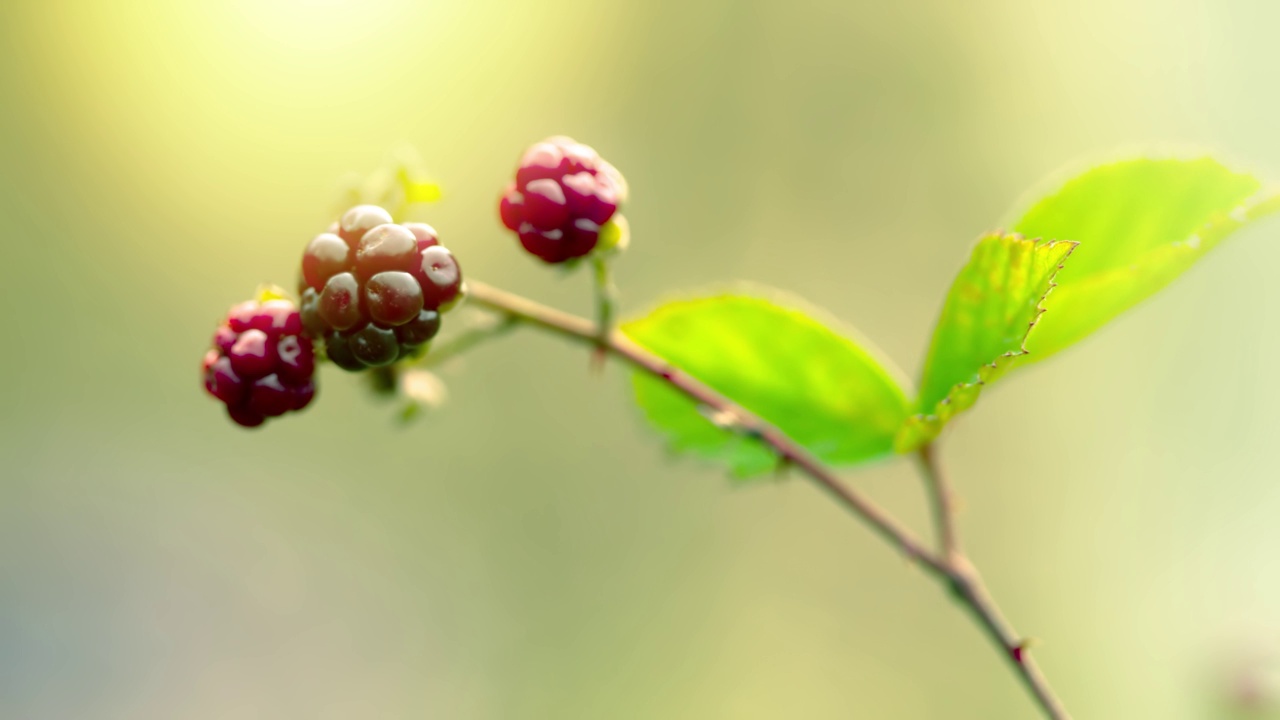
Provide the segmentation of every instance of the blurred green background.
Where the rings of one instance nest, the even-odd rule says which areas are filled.
[[[1280,180],[1280,4],[1264,0],[700,1],[233,0],[183,3],[8,0],[0,6],[0,291],[5,311],[0,359],[0,718],[1024,718],[1033,707],[983,638],[934,586],[802,481],[734,489],[718,469],[668,457],[632,407],[619,367],[592,378],[583,348],[520,333],[445,369],[452,402],[406,430],[352,378],[325,367],[319,403],[258,433],[236,429],[200,388],[197,365],[221,312],[266,280],[291,285],[302,245],[329,221],[343,173],[373,170],[400,141],[416,145],[447,196],[425,212],[471,275],[585,313],[588,279],[543,270],[497,224],[495,198],[524,145],[563,132],[594,145],[629,177],[634,244],[618,269],[628,314],[682,290],[744,278],[794,291],[858,327],[914,374],[947,284],[975,236],[1001,222],[1026,190],[1064,165],[1135,148],[1196,145]],[[1276,457],[1280,225],[1273,221],[1238,236],[1171,289],[1078,348],[995,389],[948,437],[943,449],[965,500],[964,533],[991,586],[1078,718],[1234,718],[1233,696],[1273,675],[1280,652],[1280,461]],[[907,462],[852,473],[852,481],[923,528],[919,486]]]

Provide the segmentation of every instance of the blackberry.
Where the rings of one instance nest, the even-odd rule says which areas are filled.
[[[390,364],[396,360],[399,354],[399,344],[394,330],[383,328],[371,322],[351,335],[349,339],[351,354],[358,360],[370,367],[377,367]]]
[[[355,262],[355,271],[358,278],[363,282],[378,273],[386,271],[408,271],[413,268],[418,251],[416,238],[410,230],[402,226],[393,224],[382,224],[368,231],[359,242]]]
[[[288,300],[272,299],[261,302],[250,301],[233,307],[215,332],[211,349],[205,355],[202,367],[206,391],[225,405],[232,420],[244,427],[258,427],[268,418],[305,408],[315,396],[314,371],[314,353],[311,340],[303,334],[303,323],[300,311]]]
[[[330,233],[323,233],[312,240],[306,248],[302,265],[302,274],[304,285],[318,292],[323,289],[326,279],[344,270],[350,263],[352,250],[340,236]]]
[[[365,284],[365,295],[367,311],[372,320],[386,327],[393,327],[404,324],[417,317],[424,305],[424,290],[417,278],[407,272],[395,271],[385,271],[372,276]]]
[[[383,208],[365,205],[349,209],[337,223],[308,243],[302,262],[301,307],[298,322],[311,336],[323,339],[326,354],[337,366],[350,371],[385,366],[422,349],[440,330],[440,315],[460,299],[463,293],[463,276],[454,255],[440,243],[436,230],[425,223],[395,224]]]
[[[615,168],[599,156],[594,149],[563,136],[556,136],[535,144],[527,150],[522,158],[514,181],[507,186],[500,201],[499,212],[503,224],[518,235],[520,243],[527,251],[548,263],[561,263],[587,255],[600,245],[602,228],[614,218],[626,192],[625,182]]]
[[[441,326],[439,311],[423,309],[415,319],[403,325],[397,327],[395,331],[401,346],[413,348],[426,344],[438,333]]]
[[[337,223],[336,233],[354,250],[366,232],[379,225],[392,223],[393,219],[389,212],[380,207],[371,205],[358,205],[345,212]]]

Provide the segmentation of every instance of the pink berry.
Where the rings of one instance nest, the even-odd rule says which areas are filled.
[[[618,210],[621,193],[621,175],[592,148],[565,136],[554,136],[532,146],[524,154],[514,182],[506,187],[499,204],[500,219],[505,227],[517,233],[521,244],[527,251],[548,263],[560,263],[589,254],[598,246],[600,228],[611,220]]]
[[[515,182],[509,184],[500,202],[500,218],[505,227],[516,232],[524,221],[525,206],[524,201],[524,196],[516,190]]]
[[[212,349],[207,352],[202,363],[204,385],[209,394],[224,403],[232,420],[243,427],[258,427],[268,418],[304,407],[315,393],[313,376],[315,361],[311,340],[304,336],[300,313],[290,301],[274,299],[261,303],[243,303],[233,308],[225,322],[216,331]]]
[[[244,384],[238,374],[234,371],[230,358],[223,356],[214,362],[206,376],[206,388],[209,393],[224,403],[230,405],[238,403],[244,395]]]
[[[554,179],[540,179],[529,183],[524,192],[525,211],[524,220],[540,230],[552,230],[561,227],[569,218],[569,210],[563,186]]]
[[[268,373],[276,361],[275,349],[266,333],[256,329],[250,329],[241,334],[228,354],[233,369],[241,376],[247,378],[256,378]]]
[[[461,290],[462,276],[460,267],[453,255],[444,246],[436,246],[425,249],[420,255],[420,263],[414,274],[422,289],[424,302],[423,306],[429,309],[437,309],[448,304],[458,297]]]
[[[296,384],[304,383],[310,380],[314,371],[314,353],[311,341],[300,335],[294,334],[282,337],[277,344],[277,353],[278,360],[277,371],[286,381]]]
[[[420,251],[439,244],[437,232],[433,227],[425,223],[415,222],[410,222],[402,225],[412,233],[416,240],[418,250]]]

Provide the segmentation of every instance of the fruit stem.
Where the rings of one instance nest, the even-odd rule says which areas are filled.
[[[468,300],[511,321],[535,327],[571,340],[593,344],[599,349],[664,382],[719,417],[732,418],[737,428],[769,446],[778,456],[782,467],[795,467],[908,560],[921,566],[973,615],[978,624],[998,648],[1035,699],[1044,715],[1052,720],[1070,718],[1031,657],[1024,642],[1007,624],[971,562],[960,551],[934,553],[886,511],[840,480],[832,470],[780,430],[634,342],[615,329],[602,333],[598,324],[474,280],[468,280]],[[935,455],[926,450],[922,466],[931,479],[930,487],[947,487]],[[946,527],[953,527],[953,508],[948,490],[947,501],[935,500],[940,509],[945,505]],[[943,540],[944,548],[954,541],[954,530],[946,530],[950,541]]]
[[[519,326],[522,322],[511,316],[505,315],[498,320],[476,325],[453,337],[447,342],[431,347],[427,353],[413,364],[423,367],[436,367],[491,339],[507,334]]]
[[[614,318],[618,292],[613,280],[609,259],[601,254],[596,254],[592,258],[597,319],[597,363],[601,363],[608,351],[608,339],[614,328]]]

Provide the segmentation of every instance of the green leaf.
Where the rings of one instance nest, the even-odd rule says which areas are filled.
[[[952,417],[972,406],[984,387],[1008,370],[1015,358],[1025,354],[1024,344],[1043,313],[1041,303],[1053,287],[1055,275],[1077,244],[1073,242],[1029,240],[1017,235],[990,234],[981,238],[951,287],[934,332],[923,375],[918,414],[911,417],[900,430],[895,444],[899,453],[914,450],[935,438]]]
[[[1041,360],[1089,335],[1104,324],[1169,283],[1232,232],[1257,217],[1277,209],[1277,197],[1261,203],[1249,203],[1261,186],[1256,178],[1230,170],[1212,158],[1186,159],[1136,159],[1100,166],[1070,180],[1056,192],[1038,202],[1016,223],[1015,230],[1025,236],[1075,240],[1082,244],[1057,280],[1060,286],[1046,303],[1047,313],[1027,345],[1029,354],[1018,363]]]
[[[898,373],[864,342],[839,334],[804,312],[757,297],[727,294],[665,304],[645,317],[625,323],[621,329],[630,338],[786,433],[828,464],[852,464],[892,453],[894,434],[909,414],[909,404]],[[670,437],[672,448],[728,463],[736,475],[747,476],[769,470],[778,464],[773,453],[756,439],[734,429],[732,418],[716,418],[662,381],[647,375],[634,375],[635,398],[650,421]]]

